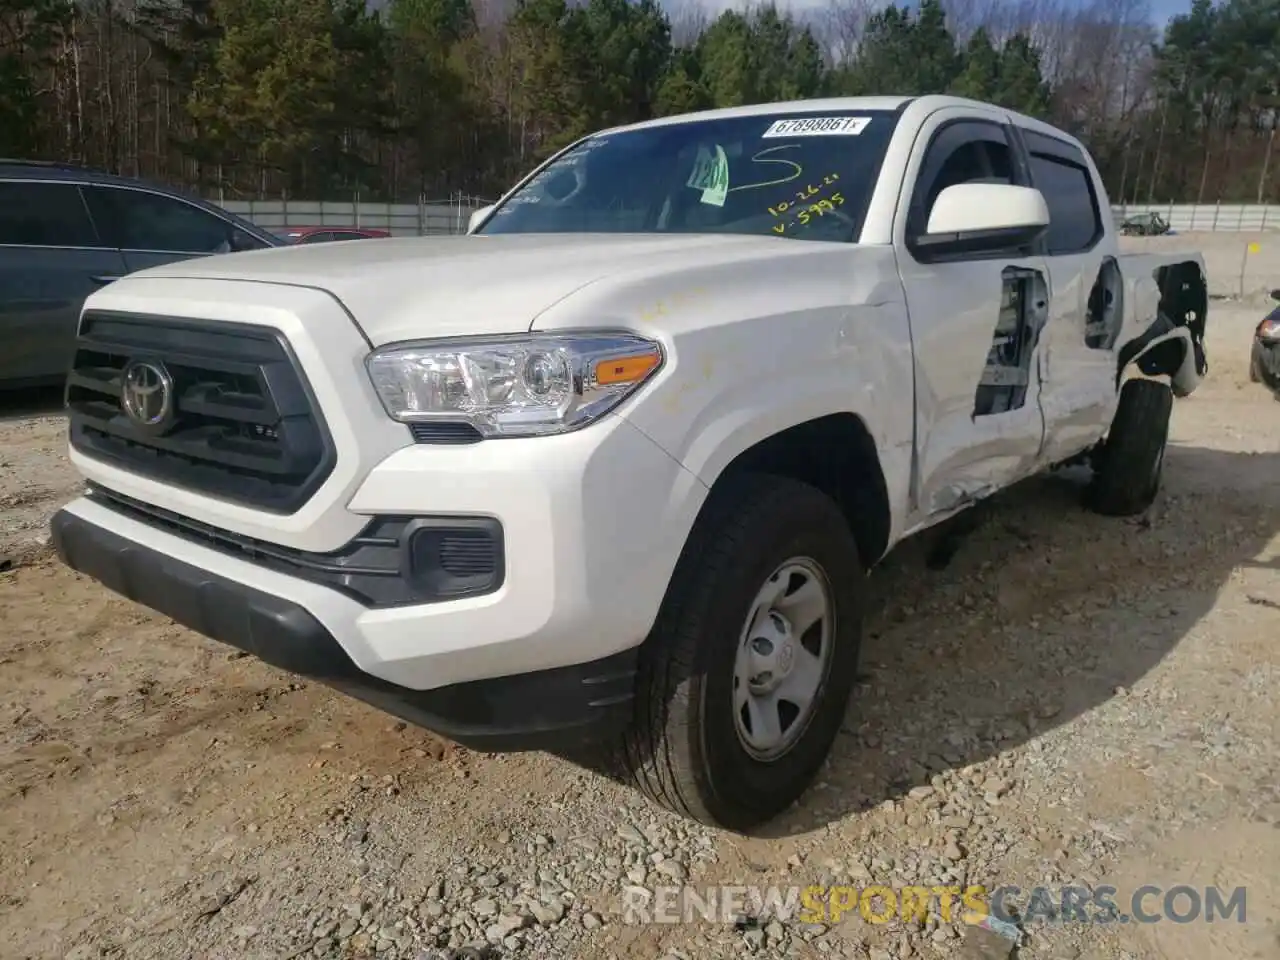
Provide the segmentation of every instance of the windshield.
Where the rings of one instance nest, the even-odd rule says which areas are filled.
[[[575,232],[608,233],[726,233],[847,242],[856,238],[898,114],[885,111],[839,111],[820,114],[772,114],[688,122],[600,135],[584,140],[550,163],[500,205],[479,230],[480,234]]]

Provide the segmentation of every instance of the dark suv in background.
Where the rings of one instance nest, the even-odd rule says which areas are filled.
[[[81,306],[89,294],[125,274],[180,259],[284,245],[284,241],[209,203],[138,181],[56,164],[0,160],[0,389],[60,381],[69,367]]]

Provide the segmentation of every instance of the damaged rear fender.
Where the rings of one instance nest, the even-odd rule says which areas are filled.
[[[1116,387],[1131,364],[1148,377],[1168,376],[1175,396],[1186,397],[1197,388],[1209,369],[1203,341],[1209,300],[1202,259],[1196,254],[1175,256],[1145,255],[1126,257],[1126,269],[1139,279],[1135,303],[1154,306],[1154,317],[1137,317],[1138,332],[1124,343],[1117,354]]]
[[[1196,349],[1192,334],[1186,327],[1178,327],[1152,338],[1129,362],[1137,365],[1139,370],[1147,376],[1169,375],[1171,388],[1176,397],[1185,397],[1194,392],[1204,377],[1196,363]],[[1119,380],[1128,365],[1121,366]]]

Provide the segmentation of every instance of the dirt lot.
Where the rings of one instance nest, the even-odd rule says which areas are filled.
[[[496,942],[494,956],[572,958],[837,957],[1009,957],[1011,944],[983,931],[943,925],[867,925],[854,912],[835,925],[627,925],[619,913],[624,885],[870,883],[1092,884],[1247,887],[1247,923],[1027,925],[1019,958],[1280,958],[1280,510],[1280,405],[1246,380],[1247,340],[1259,309],[1216,305],[1210,316],[1211,378],[1195,397],[1177,404],[1163,494],[1147,516],[1132,522],[1098,519],[1077,506],[1078,478],[1064,474],[1031,481],[997,498],[946,570],[927,570],[918,547],[907,544],[879,571],[863,681],[824,779],[768,838],[747,839],[691,826],[657,812],[618,787],[544,755],[477,756],[199,638],[59,567],[41,543],[49,514],[77,491],[59,418],[7,406],[0,423],[0,554],[13,558],[0,583],[0,952],[9,957],[156,958],[437,957],[466,942]]]
[[[1125,249],[1135,252],[1172,252],[1190,249],[1200,250],[1204,257],[1210,292],[1212,296],[1250,299],[1263,298],[1280,283],[1280,231],[1262,232],[1212,233],[1191,233],[1145,238],[1122,238]]]

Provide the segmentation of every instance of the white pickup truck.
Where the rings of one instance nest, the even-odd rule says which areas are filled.
[[[855,683],[866,572],[896,544],[1024,478],[1072,460],[1094,465],[1087,503],[1107,515],[1142,512],[1158,490],[1173,396],[1190,394],[1205,373],[1206,284],[1200,256],[1121,255],[1104,187],[1084,146],[1058,129],[983,103],[934,96],[819,100],[718,110],[603,131],[567,148],[474,218],[469,236],[375,240],[236,254],[164,266],[122,278],[87,301],[67,390],[71,456],[89,487],[53,519],[54,542],[66,564],[202,633],[480,750],[545,749],[571,756],[611,756],[651,798],[702,821],[747,831],[798,799],[827,756]]]

